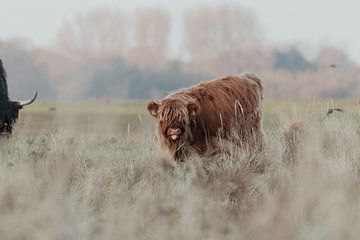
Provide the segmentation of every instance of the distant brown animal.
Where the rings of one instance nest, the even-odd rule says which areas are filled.
[[[295,164],[297,157],[298,159],[299,146],[303,137],[304,133],[304,122],[300,120],[291,120],[284,125],[281,130],[282,135],[285,143],[285,149],[283,157],[284,161],[291,164]]]
[[[285,149],[283,157],[285,161],[291,164],[295,164],[298,157],[299,151],[300,146],[305,133],[305,123],[301,120],[291,120],[284,125],[283,125],[281,129],[281,133],[285,143]],[[321,121],[325,120],[328,117],[335,112],[339,112],[343,114],[344,110],[340,108],[331,108],[326,112],[325,117],[320,120]]]
[[[248,73],[240,76],[231,76],[223,77],[198,84],[189,88],[179,90],[170,94],[163,99],[149,102],[147,107],[150,114],[157,119],[157,131],[158,139],[163,147],[169,150],[174,159],[181,161],[190,154],[196,154],[201,155],[218,153],[219,147],[219,139],[229,140],[241,147],[247,147],[251,149],[260,149],[263,143],[263,136],[261,126],[261,119],[262,115],[261,108],[263,87],[259,78],[252,74]]]

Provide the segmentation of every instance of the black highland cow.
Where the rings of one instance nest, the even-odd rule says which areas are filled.
[[[37,91],[34,96],[31,100],[23,101],[10,101],[8,94],[8,90],[6,78],[6,73],[0,58],[0,137],[9,137],[12,132],[12,128],[18,117],[19,111],[21,109],[25,106],[30,104],[34,102],[37,96]]]

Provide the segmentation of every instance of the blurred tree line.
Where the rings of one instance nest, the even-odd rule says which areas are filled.
[[[3,60],[8,73],[8,81],[11,97],[16,98],[28,98],[37,89],[42,99],[84,99],[99,98],[144,99],[162,97],[172,90],[222,75],[237,74],[245,71],[257,73],[264,81],[266,97],[274,98],[356,97],[360,92],[360,67],[351,61],[342,50],[332,47],[323,47],[315,58],[310,60],[293,44],[287,47],[271,45],[267,42],[255,15],[249,10],[238,5],[223,4],[218,6],[198,6],[187,10],[183,16],[182,33],[176,35],[171,17],[166,9],[158,8],[143,8],[128,12],[110,8],[100,8],[78,15],[64,22],[51,46],[45,48],[33,47],[27,40],[0,40],[0,56]],[[177,50],[176,57],[169,54],[173,49]],[[180,46],[174,46],[174,38],[178,39]]]

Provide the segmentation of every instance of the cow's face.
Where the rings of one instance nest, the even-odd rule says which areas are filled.
[[[12,124],[4,122],[0,120],[0,137],[5,138],[9,138],[12,132]]]
[[[162,136],[170,142],[179,142],[182,140],[187,140],[186,137],[191,136],[190,129],[190,123],[195,120],[198,115],[200,110],[200,106],[194,101],[183,101],[180,99],[166,99],[159,101],[152,101],[148,103],[148,110],[152,116],[158,119],[158,127],[161,132]]]

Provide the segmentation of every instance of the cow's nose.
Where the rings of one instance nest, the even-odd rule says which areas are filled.
[[[6,139],[10,138],[10,133],[6,132],[5,133],[1,133],[0,136],[2,138],[6,138]]]
[[[179,138],[179,137],[182,133],[181,129],[179,128],[169,128],[167,132],[167,135],[171,137],[172,140],[175,140]]]

